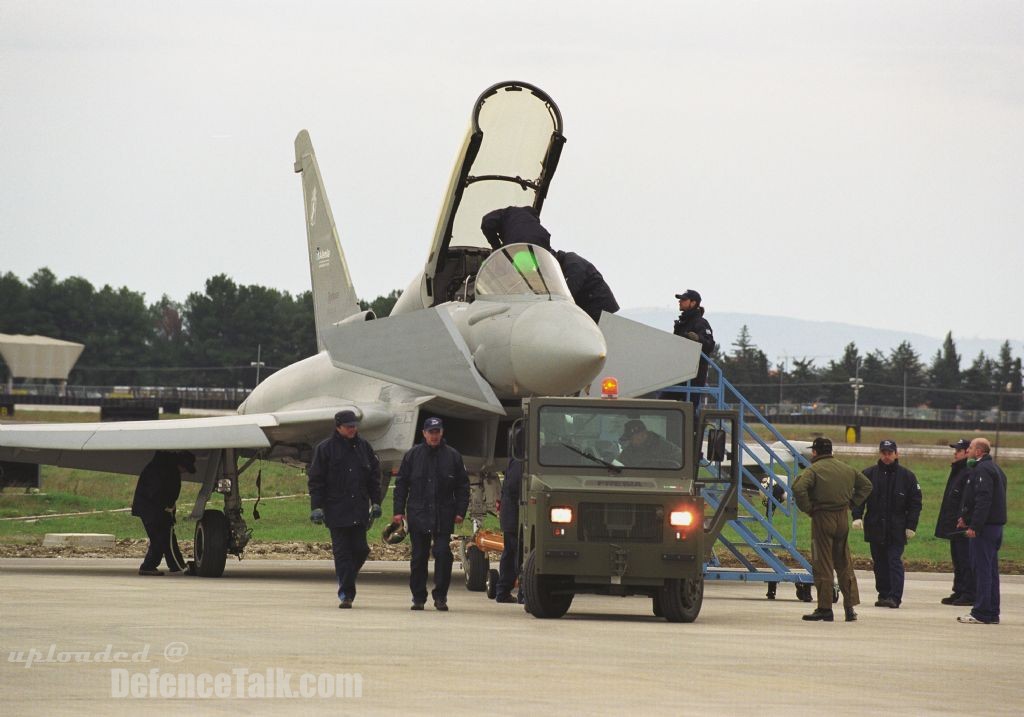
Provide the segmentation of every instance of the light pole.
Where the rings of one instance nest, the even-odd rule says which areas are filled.
[[[257,359],[255,362],[251,362],[250,366],[256,368],[256,385],[258,385],[260,381],[260,370],[265,364],[261,359],[261,344],[258,344]]]
[[[864,384],[863,380],[859,378],[859,368],[860,360],[858,357],[855,367],[855,377],[848,379],[850,385],[854,393],[854,417],[858,416],[859,392]]]

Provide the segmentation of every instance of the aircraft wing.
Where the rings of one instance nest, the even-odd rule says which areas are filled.
[[[586,393],[593,396],[601,396],[601,378],[608,376],[617,378],[619,386],[619,395],[624,398],[641,396],[694,378],[697,374],[701,350],[700,344],[629,319],[603,312],[598,323],[607,344],[607,358],[603,372],[593,382]]]
[[[348,323],[333,327],[325,333],[328,354],[334,366],[403,386],[445,401],[460,413],[505,415],[505,411],[491,386],[475,367],[467,345],[447,312],[439,308],[430,308],[373,321]]]
[[[52,424],[0,424],[0,460],[77,468],[108,472],[137,474],[151,458],[155,450],[189,450],[196,453],[200,468],[221,449],[228,448],[251,452],[272,450],[279,443],[310,443],[330,434],[335,411],[349,408],[361,415],[364,427],[369,430],[386,424],[391,418],[390,413],[382,408],[349,404],[329,408],[246,415],[232,415],[171,420]]]

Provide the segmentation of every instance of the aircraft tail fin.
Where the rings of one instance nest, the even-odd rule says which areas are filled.
[[[309,134],[306,130],[301,130],[295,140],[295,171],[302,174],[302,181],[309,256],[318,350],[325,349],[324,334],[327,328],[361,311],[348,269]]]

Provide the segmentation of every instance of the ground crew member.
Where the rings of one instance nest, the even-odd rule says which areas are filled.
[[[873,489],[866,503],[853,511],[854,529],[863,529],[865,539],[870,546],[878,600],[874,603],[876,607],[898,608],[902,601],[904,582],[904,569],[902,557],[907,541],[915,536],[922,507],[922,494],[915,474],[899,464],[897,443],[887,439],[879,443],[879,462],[863,471],[872,483]]]
[[[516,603],[520,600],[512,595],[512,591],[518,577],[519,527],[519,506],[521,491],[523,464],[521,459],[523,455],[523,433],[521,429],[516,429],[513,439],[515,446],[507,467],[501,489],[501,497],[498,504],[500,526],[503,533],[503,548],[499,565],[499,575],[495,592],[495,601],[501,603]]]
[[[339,609],[351,609],[356,593],[356,579],[370,552],[366,537],[367,526],[380,516],[380,464],[372,446],[358,434],[358,418],[352,410],[342,410],[335,415],[335,431],[331,436],[317,445],[307,471],[311,509],[310,520],[316,524],[326,524],[330,531],[338,588]]]
[[[432,596],[435,609],[447,612],[447,595],[450,584],[453,559],[449,541],[455,525],[463,522],[469,502],[469,486],[468,477],[461,454],[443,440],[443,421],[431,416],[424,421],[422,432],[424,442],[413,447],[404,455],[396,480],[394,494],[394,521],[399,522],[406,518],[412,545],[410,568],[410,589],[412,593],[412,610],[422,610],[426,601],[427,564],[430,553],[434,558],[434,585]]]
[[[141,519],[149,539],[148,550],[139,571],[139,575],[160,576],[164,573],[157,568],[163,558],[170,573],[184,572],[186,565],[173,534],[175,504],[179,496],[181,487],[181,473],[195,474],[195,455],[188,451],[157,451],[140,475],[133,498],[131,514]]]
[[[552,253],[559,264],[574,302],[597,323],[602,311],[615,314],[620,308],[610,288],[597,268],[590,262],[576,253],[553,250],[550,243],[550,233],[540,224],[538,211],[531,206],[510,206],[489,212],[482,219],[481,230],[492,247],[496,249],[508,244],[527,243],[540,246]]]
[[[935,537],[950,541],[950,551],[954,574],[952,593],[941,600],[941,604],[964,606],[974,605],[975,597],[975,584],[973,572],[971,568],[969,550],[970,541],[957,526],[963,495],[964,484],[968,474],[966,470],[967,456],[970,441],[963,438],[948,446],[954,449],[954,458],[945,488],[936,524]]]
[[[617,459],[625,466],[654,468],[659,467],[670,468],[679,466],[681,462],[681,449],[657,434],[648,430],[644,422],[638,419],[626,421],[620,441],[625,446]]]
[[[693,289],[689,289],[682,293],[675,295],[679,303],[680,316],[674,321],[673,334],[701,343],[701,350],[704,355],[710,356],[714,351],[716,344],[710,324],[704,317],[705,310],[701,305],[701,295]],[[697,376],[682,386],[702,387],[706,385],[709,366],[706,360],[701,356]],[[699,393],[694,393],[689,397],[696,410],[700,406],[703,395]]]
[[[818,608],[801,619],[809,621],[833,621],[832,600],[833,569],[838,577],[839,588],[842,593],[846,622],[854,621],[858,618],[854,608],[859,602],[859,593],[848,544],[849,526],[847,513],[850,508],[861,506],[871,493],[871,482],[860,472],[833,457],[831,440],[819,436],[812,443],[812,464],[798,476],[792,487],[797,506],[812,518],[813,561],[812,569],[818,602]]]
[[[970,614],[958,617],[958,622],[970,624],[998,624],[1000,613],[1000,593],[998,563],[998,552],[1001,546],[1004,528],[1007,518],[1007,476],[991,458],[989,441],[984,438],[976,438],[970,443],[967,466],[970,471],[964,488],[964,502],[958,527],[966,530],[966,536],[970,541],[971,564],[975,577],[975,601]]]

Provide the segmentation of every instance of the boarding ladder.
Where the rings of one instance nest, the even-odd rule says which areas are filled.
[[[740,460],[737,491],[737,516],[726,523],[728,529],[720,533],[705,563],[705,579],[772,583],[789,582],[795,584],[798,598],[806,601],[811,599],[812,572],[810,563],[796,547],[798,513],[791,486],[799,472],[810,463],[779,432],[725,377],[721,367],[704,355],[709,367],[710,385],[705,387],[673,386],[661,392],[675,398],[689,398],[691,394],[707,395],[705,407],[737,411],[740,456],[728,456],[729,460]],[[701,495],[712,510],[718,510],[733,480],[729,464],[715,464],[701,459]],[[742,568],[722,567],[719,555],[722,549],[732,554]],[[759,426],[775,440],[765,440],[757,431]],[[774,597],[774,585],[768,593]]]

